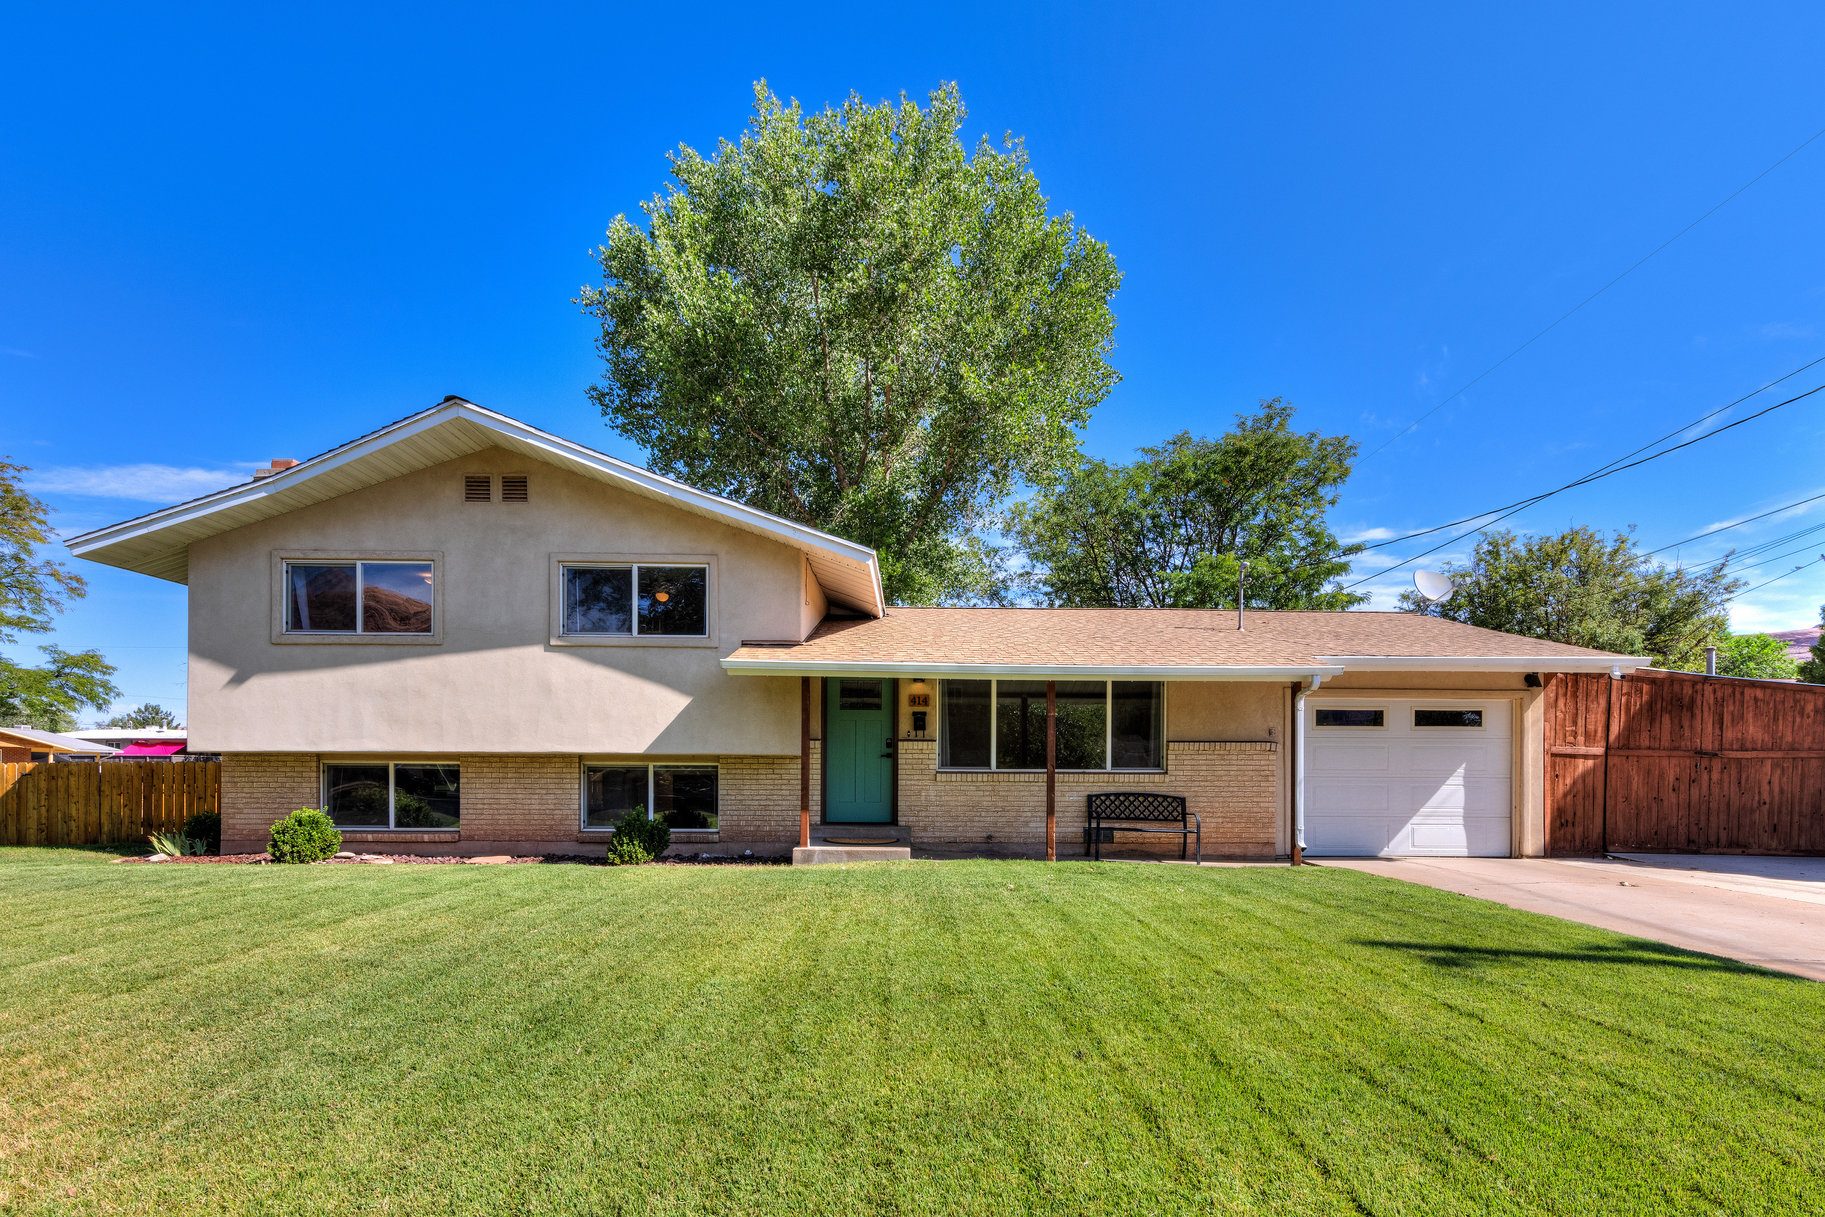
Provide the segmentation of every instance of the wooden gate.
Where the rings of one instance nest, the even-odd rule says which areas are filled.
[[[1611,852],[1825,854],[1825,686],[1725,678],[1645,668],[1617,681],[1602,675],[1557,674],[1549,678],[1545,692],[1547,853],[1562,856]]]
[[[219,812],[220,763],[199,761],[89,762],[0,764],[0,845],[73,845],[136,841],[150,833],[180,830],[190,815],[199,812]]]

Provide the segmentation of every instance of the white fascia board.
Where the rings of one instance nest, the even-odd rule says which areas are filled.
[[[707,514],[771,532],[802,548],[816,549],[838,558],[865,564],[870,569],[877,617],[886,613],[883,586],[875,552],[870,548],[666,478],[467,402],[440,406],[398,422],[362,440],[305,461],[268,477],[68,539],[64,544],[74,556],[83,556],[100,548],[129,541],[273,495],[449,421],[462,419],[550,453],[554,458],[595,468],[664,498],[686,504]]]
[[[1651,657],[1627,656],[1505,656],[1483,657],[1439,656],[1326,656],[1318,656],[1321,662],[1338,665],[1351,672],[1420,671],[1475,672],[1607,672],[1617,668],[1625,672],[1651,665]]]
[[[1283,666],[1088,665],[948,664],[924,662],[818,661],[741,659],[726,657],[720,662],[731,674],[783,676],[908,676],[968,679],[1004,678],[1201,680],[1286,681],[1316,675],[1327,676],[1339,674],[1345,669],[1327,664]]]

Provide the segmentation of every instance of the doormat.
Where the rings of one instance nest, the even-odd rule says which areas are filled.
[[[891,837],[884,838],[872,837],[824,837],[824,842],[829,844],[851,846],[878,846],[899,844],[897,838]]]

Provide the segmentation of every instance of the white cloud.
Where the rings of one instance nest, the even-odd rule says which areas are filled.
[[[1389,539],[1397,535],[1392,529],[1381,527],[1370,527],[1339,537],[1346,544],[1353,544],[1361,542],[1380,541]]]
[[[145,463],[105,466],[63,466],[34,470],[26,479],[27,487],[38,492],[166,504],[186,500],[246,481],[251,465],[238,469],[213,469]]]

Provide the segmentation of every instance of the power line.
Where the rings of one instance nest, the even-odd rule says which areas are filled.
[[[1345,586],[1338,590],[1347,591],[1445,548],[1473,533],[1485,530],[1490,526],[1546,499],[1563,492],[1645,464],[1698,443],[1825,390],[1825,383],[1813,389],[1716,428],[1682,443],[1626,463],[1612,465],[1550,491],[1512,505],[1500,515],[1434,546]],[[1426,532],[1440,531],[1436,528]]]
[[[1798,572],[1825,561],[1825,553],[1812,561],[1795,567],[1790,570],[1754,586],[1735,593],[1723,603],[1727,603],[1758,590]]]
[[[1694,542],[1724,531],[1730,530],[1825,498],[1825,494],[1820,494],[1731,523],[1717,527],[1677,542],[1646,552],[1645,556],[1650,556]]]
[[[1559,490],[1568,489],[1618,470],[1613,468],[1706,421],[1825,361],[1822,355],[1738,398],[1693,420],[1625,455],[1609,462]],[[1365,546],[1365,550],[1384,548],[1483,518],[1495,512],[1504,512],[1511,508],[1526,506],[1560,492],[1552,491],[1429,528],[1420,530]],[[1724,429],[1720,427],[1708,435]]]
[[[1418,425],[1514,358],[1644,264],[1815,141],[1825,134],[1825,128],[1821,128],[1749,181],[1651,251],[1530,338],[1415,419],[1404,428],[1361,459],[1367,461],[1413,430]]]

